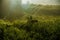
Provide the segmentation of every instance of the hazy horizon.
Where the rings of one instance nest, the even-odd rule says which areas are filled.
[[[60,5],[60,0],[26,0],[22,0],[22,4],[25,4],[29,1],[30,3],[37,4],[48,5],[46,4],[51,5]]]

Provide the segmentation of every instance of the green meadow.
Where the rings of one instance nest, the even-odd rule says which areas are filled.
[[[1,19],[0,19],[0,40],[60,40],[60,6],[59,5],[35,5],[35,4],[31,4],[31,5],[29,5],[29,7],[26,8],[26,7],[23,5],[23,12],[24,14],[23,14],[24,16],[22,18],[20,15],[18,17],[20,17],[20,18],[15,19],[17,16],[10,16],[15,14],[12,14],[8,16],[6,15],[7,16]],[[16,11],[18,11],[17,9]],[[17,13],[17,12],[14,12]],[[15,15],[16,15],[16,14]],[[4,15],[3,15],[4,16]]]

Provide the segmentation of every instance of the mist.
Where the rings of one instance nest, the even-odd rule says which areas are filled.
[[[60,0],[26,0],[22,0],[22,3],[25,4],[27,3],[27,1],[31,2],[29,3],[37,4],[48,5],[60,5]]]
[[[60,0],[0,0],[0,40],[60,40]]]
[[[31,2],[35,4],[39,4],[48,5],[46,4],[51,5],[59,5],[60,4],[59,0],[38,0],[34,1],[34,0]]]

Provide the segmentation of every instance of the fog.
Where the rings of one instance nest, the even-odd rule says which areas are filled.
[[[28,3],[26,2],[29,1],[31,3],[35,4],[39,4],[48,5],[46,4],[51,5],[60,5],[60,0],[27,0],[22,0],[23,5],[24,4]]]

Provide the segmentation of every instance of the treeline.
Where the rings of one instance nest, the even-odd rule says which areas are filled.
[[[15,5],[14,5],[11,3],[11,0],[0,0],[0,19],[16,20],[15,19],[20,19],[24,14],[23,10],[22,10],[21,4],[19,4],[19,3],[22,3],[17,0],[16,3],[14,3]],[[19,3],[18,2],[19,2]]]
[[[31,14],[42,15],[40,14],[45,15],[60,15],[60,5],[42,5],[38,4],[40,5],[32,4],[26,9],[25,10],[25,11]]]

